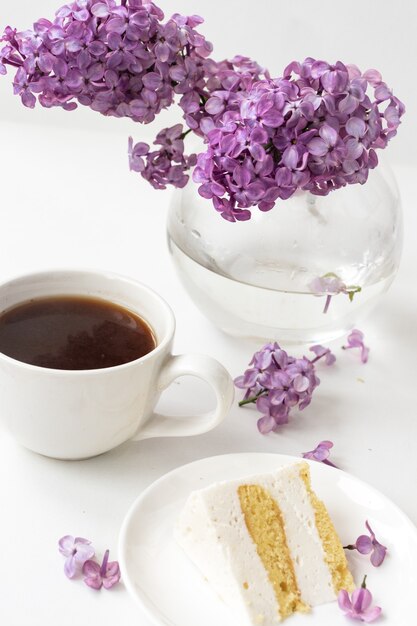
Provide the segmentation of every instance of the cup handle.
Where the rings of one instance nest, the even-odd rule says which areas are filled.
[[[214,410],[196,416],[184,417],[172,417],[154,413],[132,439],[136,441],[157,437],[190,436],[205,433],[216,427],[226,416],[232,404],[234,397],[234,387],[232,379],[226,369],[217,361],[209,356],[194,354],[171,356],[164,365],[158,381],[158,387],[160,391],[164,390],[177,378],[186,375],[191,375],[206,381],[215,392],[217,404]]]

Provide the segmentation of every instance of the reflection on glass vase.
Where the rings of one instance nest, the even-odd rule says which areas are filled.
[[[249,222],[228,223],[217,214],[209,201],[199,196],[196,185],[190,182],[186,189],[175,191],[168,219],[168,241],[173,260],[183,284],[196,305],[215,325],[230,334],[291,343],[323,342],[342,335],[352,328],[373,308],[392,282],[398,268],[402,244],[402,220],[399,194],[393,175],[387,167],[380,166],[371,172],[366,185],[351,185],[323,197],[300,191],[287,201],[279,201],[273,210],[265,214],[255,209]],[[325,314],[326,296],[315,293],[316,279],[330,274],[337,276],[347,289],[361,287],[351,300],[346,292],[334,295]]]

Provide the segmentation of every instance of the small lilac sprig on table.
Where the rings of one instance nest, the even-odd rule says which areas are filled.
[[[347,338],[347,345],[342,347],[343,350],[348,350],[354,348],[360,348],[360,357],[363,364],[367,363],[369,356],[369,347],[365,346],[364,341],[364,336],[363,332],[357,329],[353,329]]]
[[[367,520],[365,524],[370,535],[360,535],[354,544],[345,546],[344,548],[350,550],[357,550],[360,554],[365,555],[371,554],[370,560],[372,565],[375,567],[379,567],[383,562],[387,552],[387,548],[378,541]]]
[[[310,451],[302,453],[303,458],[312,460],[323,463],[336,468],[337,466],[329,460],[330,452],[331,448],[334,446],[333,442],[328,440],[324,440],[319,443],[316,448]]]
[[[361,587],[355,589],[350,597],[348,592],[345,590],[341,590],[338,595],[338,604],[340,609],[344,612],[345,616],[351,619],[367,623],[374,622],[381,614],[382,610],[379,606],[371,607],[372,601],[372,595],[366,586],[366,580],[367,576],[365,574]]]
[[[236,378],[234,382],[237,387],[246,390],[244,399],[238,403],[240,407],[254,402],[263,416],[257,421],[258,429],[263,435],[272,432],[276,432],[281,425],[288,423],[289,411],[296,406],[301,411],[310,404],[314,390],[319,385],[320,381],[315,372],[315,363],[323,357],[327,363],[333,362],[329,350],[320,346],[313,347],[317,350],[315,358],[311,361],[305,357],[297,358],[290,356],[280,347],[277,342],[267,344],[259,351],[255,353],[250,362],[250,366],[243,375]]]

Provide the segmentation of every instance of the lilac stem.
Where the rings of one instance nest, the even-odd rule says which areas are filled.
[[[330,461],[326,459],[322,461],[323,463],[332,467],[337,468],[337,466],[333,463]]]
[[[100,570],[100,575],[103,577],[105,577],[107,569],[108,560],[109,556],[109,550],[106,550],[105,554],[104,555],[102,564]]]
[[[193,129],[189,128],[191,129],[189,129],[183,133],[182,132],[181,138],[182,140],[185,139],[186,136],[192,132],[193,132]]]
[[[332,295],[327,295],[325,305],[323,310],[323,314],[326,314],[328,310],[332,297]]]
[[[313,364],[317,362],[319,360],[324,357],[329,353],[327,352],[326,352],[321,355],[315,357],[315,358],[309,361]]]
[[[239,404],[240,407],[250,403],[256,402],[257,399],[263,394],[267,392],[267,390],[266,389],[262,389],[257,395],[252,397],[245,400],[240,401]]]

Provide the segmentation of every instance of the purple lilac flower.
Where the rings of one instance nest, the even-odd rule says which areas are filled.
[[[90,541],[81,537],[75,537],[68,535],[61,538],[58,543],[60,552],[63,556],[67,557],[64,566],[64,572],[68,578],[73,578],[76,574],[80,573],[86,561],[94,556],[95,551]]]
[[[33,30],[18,32],[8,27],[1,40],[7,44],[0,50],[0,73],[5,73],[8,65],[18,69],[14,82],[15,93],[20,95],[24,106],[34,107],[37,100],[44,107],[60,106],[69,111],[82,104],[105,115],[130,118],[141,123],[150,123],[160,111],[173,103],[176,88],[175,71],[178,77],[181,67],[186,74],[190,61],[199,69],[193,80],[183,93],[191,93],[202,72],[201,63],[211,51],[211,46],[194,28],[203,21],[195,16],[188,18],[175,15],[164,24],[164,13],[152,2],[137,0],[122,0],[120,4],[113,0],[76,0],[58,10],[53,21],[41,19],[34,23]]]
[[[103,587],[108,590],[120,581],[120,569],[117,561],[111,562],[108,561],[109,557],[109,550],[106,550],[101,566],[96,562],[88,559],[84,564],[82,570],[85,577],[84,582],[90,587],[96,590],[100,590]]]
[[[347,345],[341,347],[345,350],[356,348],[360,348],[360,355],[362,363],[367,363],[369,356],[369,351],[370,351],[369,347],[366,347],[364,343],[364,336],[363,332],[357,329],[353,329],[347,338]]]
[[[333,442],[328,440],[324,440],[317,445],[315,449],[308,452],[302,453],[302,457],[308,459],[317,461],[329,465],[333,467],[338,467],[329,460],[330,453],[330,449],[334,446]]]
[[[361,534],[353,545],[345,546],[345,549],[356,550],[361,554],[366,555],[371,554],[370,560],[372,565],[375,567],[379,567],[383,562],[386,556],[387,548],[378,541],[367,520],[365,524],[370,536]]]
[[[369,170],[377,165],[376,149],[384,147],[396,130],[405,108],[374,72],[358,73],[339,62],[332,66],[325,62],[308,58],[302,64],[293,62],[284,71],[283,77],[275,79],[265,76],[244,85],[240,98],[240,107],[237,115],[234,107],[239,99],[232,97],[233,107],[218,105],[213,110],[213,124],[205,136],[207,151],[199,157],[193,179],[202,185],[204,192],[212,191],[211,197],[214,207],[229,221],[248,219],[248,210],[253,206],[258,206],[260,210],[270,210],[278,199],[287,199],[299,188],[321,195],[350,183],[366,183]],[[214,185],[218,185],[225,190],[223,196],[214,192]]]
[[[309,287],[312,293],[318,296],[326,296],[325,307],[324,305],[323,313],[327,313],[331,302],[332,297],[341,293],[348,295],[351,302],[355,294],[361,291],[361,286],[347,286],[340,278],[340,277],[333,273],[329,273],[315,279],[309,283]]]
[[[196,29],[204,21],[197,16],[174,15],[164,22],[164,13],[150,0],[75,0],[58,10],[53,20],[39,19],[30,30],[20,31],[7,27],[1,39],[5,45],[0,49],[0,74],[5,74],[8,67],[15,68],[14,90],[25,106],[33,108],[37,102],[46,107],[58,106],[70,111],[81,104],[105,115],[130,118],[138,123],[149,123],[164,109],[172,105],[176,95],[188,130],[203,138],[207,150],[198,156],[185,157],[182,142],[185,132],[170,138],[174,130],[166,129],[156,137],[156,149],[142,154],[144,143],[130,146],[130,166],[158,189],[165,189],[167,183],[182,188],[188,181],[188,170],[195,167],[193,176],[203,197],[210,199],[216,211],[225,219],[232,222],[251,219],[251,207],[257,206],[262,211],[270,211],[278,200],[288,199],[299,188],[321,196],[348,184],[367,182],[368,172],[378,164],[376,150],[385,148],[397,131],[405,108],[375,69],[362,72],[355,66],[307,58],[302,62],[290,62],[280,78],[271,78],[269,72],[247,57],[237,56],[229,61],[217,61],[212,58],[212,46]]]
[[[314,390],[319,385],[320,381],[316,375],[314,364],[305,357],[297,359],[288,355],[286,351],[282,350],[277,342],[267,344],[259,351],[254,354],[245,373],[234,381],[236,386],[246,390],[244,398],[238,405],[242,406],[250,403],[256,403],[256,407],[261,414],[261,418],[258,421],[258,429],[263,434],[278,430],[279,426],[288,423],[290,410],[296,406],[301,411],[310,404]]]
[[[372,601],[372,594],[366,587],[366,575],[360,588],[355,589],[350,597],[346,590],[341,590],[338,595],[338,604],[340,609],[344,612],[345,616],[355,620],[367,623],[373,622],[380,616],[382,611],[380,607],[371,607]]]
[[[186,173],[196,162],[197,155],[193,154],[188,156],[184,155],[184,138],[188,131],[184,133],[182,124],[178,124],[173,127],[164,129],[156,137],[154,144],[161,147],[152,151],[147,143],[140,142],[133,146],[133,139],[129,138],[129,162],[131,170],[139,172],[157,189],[165,189],[169,183],[181,189],[187,184],[189,177]]]
[[[332,353],[330,349],[320,345],[314,345],[308,349],[313,352],[316,356],[312,361],[313,364],[319,359],[324,357],[324,361],[327,366],[330,366],[334,364],[336,360],[336,356]]]

